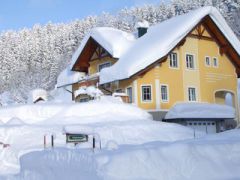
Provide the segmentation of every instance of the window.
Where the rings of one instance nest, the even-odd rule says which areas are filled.
[[[218,67],[218,59],[217,58],[213,58],[213,65],[214,67]]]
[[[167,102],[168,100],[168,87],[165,85],[161,85],[161,98],[163,102]]]
[[[205,57],[205,65],[207,66],[211,66],[211,64],[210,57]]]
[[[101,56],[102,57],[109,55],[108,54],[106,50],[104,49],[102,49]]]
[[[106,89],[110,89],[111,87],[111,83],[105,83],[107,84],[103,84],[103,88]]]
[[[105,62],[107,63],[99,64],[98,69],[99,72],[104,68],[112,66],[111,65],[111,63],[109,62]]]
[[[80,97],[79,102],[88,102],[90,99],[86,97],[85,98],[81,98]]]
[[[170,67],[174,68],[178,68],[178,64],[177,53],[171,53],[170,56]]]
[[[196,101],[196,89],[194,88],[188,88],[188,95],[189,101]]]
[[[129,98],[129,103],[132,103],[132,87],[128,87],[127,90],[127,94]]]
[[[118,89],[114,92],[119,93],[123,93],[123,90],[122,89]]]
[[[151,93],[151,86],[142,86],[142,101],[151,101],[152,100]]]
[[[187,54],[186,57],[186,65],[188,69],[194,69],[194,56],[192,55]]]

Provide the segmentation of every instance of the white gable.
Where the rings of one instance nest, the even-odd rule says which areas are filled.
[[[91,37],[96,41],[106,50],[115,58],[120,58],[121,55],[128,49],[129,49],[132,44],[135,40],[135,38],[132,34],[119,30],[109,27],[99,27],[91,30],[89,34],[83,39],[81,44],[75,53],[72,58],[71,66],[70,66],[72,70],[72,68],[76,62],[86,44],[90,37]]]

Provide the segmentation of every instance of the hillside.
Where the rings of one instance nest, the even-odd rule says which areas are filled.
[[[173,16],[182,14],[202,6],[212,5],[216,7],[226,19],[229,24],[238,37],[240,37],[240,0],[201,0],[197,1],[191,0],[173,0],[169,3],[164,3],[152,5],[146,5],[142,7],[125,8],[113,15],[107,13],[103,13],[98,16],[90,16],[84,19],[78,19],[68,23],[62,23],[54,24],[50,22],[45,25],[36,24],[30,29],[24,28],[18,31],[9,30],[1,33],[0,38],[0,57],[1,61],[0,66],[0,73],[1,77],[0,82],[1,87],[0,94],[7,91],[10,92],[10,98],[12,102],[25,103],[30,90],[37,88],[42,88],[48,90],[53,89],[56,83],[57,75],[69,64],[72,54],[79,45],[85,34],[92,28],[98,26],[105,26],[114,27],[126,31],[131,32],[135,31],[134,25],[141,20],[147,20],[152,25],[160,22],[172,17]]]

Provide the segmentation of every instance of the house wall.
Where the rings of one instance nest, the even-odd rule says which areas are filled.
[[[237,97],[237,77],[234,66],[225,54],[221,55],[219,52],[219,48],[217,44],[206,31],[202,34],[210,39],[199,39],[189,36],[186,39],[185,43],[172,51],[178,54],[179,68],[171,68],[169,58],[165,61],[156,66],[140,77],[132,79],[120,81],[118,84],[118,89],[120,86],[123,90],[128,86],[133,86],[133,91],[134,103],[140,107],[147,110],[162,109],[170,109],[176,102],[188,102],[188,87],[192,87],[196,88],[197,98],[197,102],[201,102],[216,103],[220,102],[219,98],[214,96],[216,91],[222,90],[233,93],[236,101]],[[143,102],[141,95],[141,85],[151,85],[152,89],[152,100],[149,102]],[[169,98],[168,102],[162,102],[161,97],[160,86],[161,84],[168,85],[169,94]],[[186,64],[186,54],[190,54],[194,56],[194,60],[195,68],[192,70],[187,69]],[[211,66],[205,66],[205,56],[209,56],[211,61]],[[213,67],[213,57],[218,58],[218,67]],[[235,102],[235,107],[239,107],[238,106]]]
[[[96,59],[94,60],[89,62],[90,65],[89,70],[89,75],[95,74],[95,73],[99,72],[98,69],[98,67],[99,65],[104,63],[109,62],[113,65],[116,61],[116,60],[110,57],[104,57],[100,59]]]

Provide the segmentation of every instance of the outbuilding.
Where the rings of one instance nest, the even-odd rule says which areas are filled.
[[[165,117],[163,121],[168,122],[172,122],[177,123],[188,126],[196,130],[204,132],[207,134],[215,133],[223,131],[227,129],[229,129],[236,125],[234,123],[235,113],[235,109],[230,106],[224,105],[205,103],[178,103],[172,107],[168,112]]]

